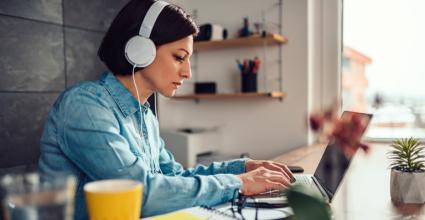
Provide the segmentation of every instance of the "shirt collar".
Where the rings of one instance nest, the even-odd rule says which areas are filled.
[[[107,90],[119,107],[124,117],[133,114],[139,110],[139,102],[135,98],[123,84],[117,80],[115,76],[110,72],[106,72],[102,75],[101,82]],[[143,105],[141,105],[142,112],[146,114],[150,106],[149,102],[147,102]]]

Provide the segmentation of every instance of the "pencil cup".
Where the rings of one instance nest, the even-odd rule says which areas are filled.
[[[90,182],[84,186],[84,190],[86,198],[86,203],[90,220],[136,220],[140,219],[141,213],[142,194],[143,186],[140,182],[129,180],[120,180],[106,180]]]
[[[242,89],[241,89],[243,93],[248,92],[257,92],[257,74],[249,73],[243,73],[241,76],[242,82],[241,80]]]

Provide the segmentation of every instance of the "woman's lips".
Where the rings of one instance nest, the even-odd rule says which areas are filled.
[[[177,90],[183,83],[181,82],[173,82],[173,84]]]

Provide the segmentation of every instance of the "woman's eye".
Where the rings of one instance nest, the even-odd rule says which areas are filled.
[[[184,60],[184,57],[176,56],[174,56],[176,60],[176,61],[181,62],[185,61]]]

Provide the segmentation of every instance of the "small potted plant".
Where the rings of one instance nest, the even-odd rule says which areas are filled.
[[[425,161],[424,148],[417,139],[411,138],[406,138],[404,139],[396,139],[391,145],[391,149],[388,153],[388,157],[391,162],[390,166],[391,170],[390,185],[391,200],[397,203],[425,203]]]

